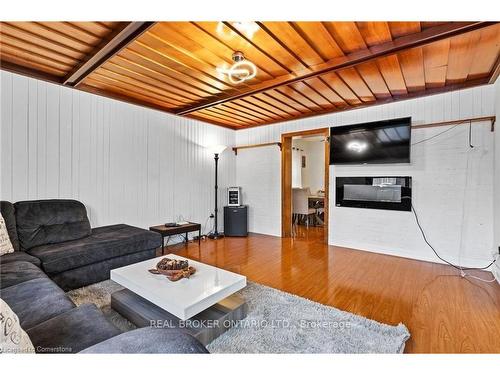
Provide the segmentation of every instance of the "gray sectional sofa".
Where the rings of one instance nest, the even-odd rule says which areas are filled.
[[[154,257],[156,249],[161,246],[161,236],[150,231],[123,224],[112,225],[95,228],[91,228],[85,207],[81,202],[73,200],[53,199],[55,200],[44,200],[23,201],[13,204],[5,201],[1,201],[1,208],[15,252],[6,256],[10,258],[25,259],[37,258],[34,262],[40,265],[44,272],[64,290],[69,290],[108,279],[110,270],[119,267]]]
[[[15,251],[0,257],[0,296],[18,316],[21,326],[28,334],[37,352],[50,353],[207,353],[205,347],[190,335],[180,330],[145,328],[123,333],[107,320],[100,310],[93,304],[77,306],[66,296],[65,291],[107,279],[111,269],[153,257],[161,242],[160,236],[156,233],[122,224],[91,229],[84,205],[74,200],[42,200],[18,202],[14,204],[4,201],[0,202],[0,210],[7,226],[7,230]]]

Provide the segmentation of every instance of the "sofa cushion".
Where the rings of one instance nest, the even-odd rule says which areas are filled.
[[[94,304],[85,304],[68,311],[31,328],[27,332],[38,353],[75,353],[122,333],[115,326],[108,321],[100,310]]]
[[[24,250],[30,249],[36,246],[59,243],[83,238],[91,234],[91,229],[85,207],[82,203],[74,200],[65,200],[57,199],[55,200],[44,200],[22,201],[14,204],[18,236],[21,249]]]
[[[0,311],[1,315],[0,324],[0,353],[5,354],[32,353],[36,352],[29,337],[21,327],[17,316],[6,302],[0,299]]]
[[[37,267],[33,264],[28,262],[19,261],[17,262],[12,262],[6,263],[1,265],[0,270],[0,289],[6,288],[29,280],[40,278],[47,278],[43,271]]]
[[[84,350],[82,353],[89,354],[93,353],[97,354],[128,353],[126,354],[151,353],[194,354],[203,354],[208,353],[208,351],[197,339],[185,332],[177,329],[164,329],[158,328],[146,327],[140,329],[132,330],[109,339]]]
[[[2,215],[0,213],[0,256],[3,255],[14,252],[14,249],[9,236],[6,225],[5,221]]]
[[[15,251],[19,251],[20,249],[17,231],[16,224],[15,212],[14,207],[12,203],[7,201],[0,201],[0,210],[1,214],[4,218],[10,240]]]
[[[94,228],[90,236],[77,240],[50,245],[37,246],[27,251],[29,254],[41,259],[44,271],[50,274],[56,274],[68,270],[99,262],[105,260],[154,248],[161,246],[161,236],[157,233],[124,224],[118,224],[109,226]]]
[[[111,270],[117,268],[143,261],[147,259],[151,259],[155,257],[156,250],[153,249],[143,251],[125,255],[102,261],[51,275],[51,279],[60,287],[64,290],[67,291],[75,289],[109,279]]]
[[[20,321],[22,328],[26,330],[32,327],[69,310],[75,307],[73,303],[65,294],[54,282],[47,278],[37,278],[14,285],[0,290],[0,296],[11,308],[17,315]]]
[[[21,251],[15,251],[15,252],[7,254],[0,256],[0,264],[5,264],[11,262],[15,262],[22,261],[29,262],[39,267],[41,266],[41,261],[37,258],[30,255],[25,252]]]

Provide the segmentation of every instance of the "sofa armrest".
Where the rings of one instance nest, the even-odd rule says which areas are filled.
[[[40,259],[37,258],[28,254],[23,251],[13,251],[15,252],[5,254],[1,256],[0,257],[0,264],[10,263],[13,262],[27,262],[31,263],[39,268],[41,268],[41,263]]]
[[[130,354],[155,353],[171,353],[175,354],[194,353],[208,353],[208,350],[195,338],[187,333],[177,329],[163,329],[150,327],[146,327],[126,332],[97,344],[90,347],[80,352],[86,354],[101,354],[124,353]]]

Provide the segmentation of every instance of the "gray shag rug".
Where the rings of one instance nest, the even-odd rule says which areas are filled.
[[[401,323],[396,326],[391,326],[334,308],[317,303],[301,297],[258,284],[249,282],[246,288],[236,293],[247,301],[249,308],[248,316],[238,324],[206,346],[211,353],[401,353],[410,335],[408,329]],[[78,305],[85,303],[95,303],[113,324],[123,331],[127,331],[137,327],[110,308],[110,297],[112,293],[124,288],[110,280],[102,282],[68,292],[67,295]]]

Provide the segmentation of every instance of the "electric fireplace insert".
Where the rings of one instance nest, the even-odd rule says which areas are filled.
[[[405,211],[411,211],[411,186],[412,178],[408,176],[385,176],[381,177],[336,177],[336,206],[345,207],[366,208]]]

